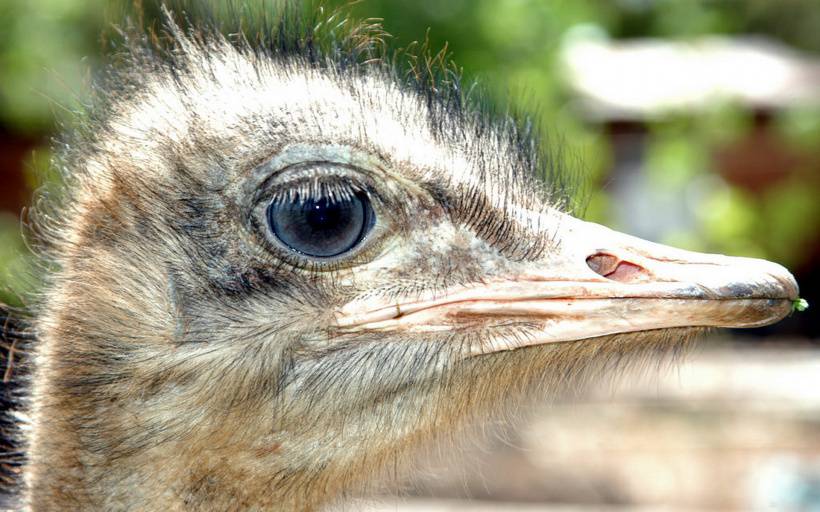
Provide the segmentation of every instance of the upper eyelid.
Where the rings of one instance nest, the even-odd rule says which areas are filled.
[[[328,171],[314,175],[298,176],[288,176],[281,172],[277,179],[271,181],[259,191],[256,203],[276,201],[293,201],[307,198],[332,197],[334,189],[340,193],[339,197],[349,196],[358,193],[364,193],[375,207],[383,213],[393,202],[384,194],[380,190],[375,181],[359,169],[346,168],[335,164]],[[311,167],[314,163],[305,163],[305,167]]]
[[[263,183],[274,179],[279,175],[295,167],[314,165],[331,165],[363,170],[374,168],[387,168],[387,163],[380,157],[351,146],[328,144],[321,145],[305,143],[294,143],[284,148],[259,165],[253,168],[244,185],[256,188]]]
[[[360,177],[371,186],[370,192],[387,202],[401,190],[401,195],[412,194],[425,194],[425,190],[413,180],[406,177],[385,157],[352,145],[330,144],[292,143],[281,149],[262,163],[252,168],[237,185],[238,194],[243,202],[242,206],[250,207],[259,200],[258,194],[269,189],[270,185],[276,182],[278,177],[299,167],[323,166],[350,170],[352,177]],[[396,203],[404,203],[402,198]]]
[[[252,180],[253,189],[243,194],[243,198],[249,203],[244,206],[252,208],[263,201],[270,201],[278,198],[282,198],[287,194],[294,194],[297,184],[312,181],[320,187],[333,180],[344,180],[346,188],[352,192],[359,191],[365,192],[371,200],[384,203],[384,197],[379,191],[374,178],[365,170],[335,162],[319,161],[305,161],[290,166],[259,180]],[[246,182],[245,187],[250,188]]]
[[[268,189],[290,186],[310,180],[316,180],[315,183],[321,183],[319,180],[347,179],[349,185],[353,185],[357,188],[365,188],[366,177],[361,176],[360,170],[335,163],[325,162],[304,162],[304,163],[292,166],[271,177],[267,184]],[[302,173],[297,175],[301,169]]]
[[[261,202],[272,200],[276,195],[288,190],[296,183],[314,178],[343,179],[350,181],[354,190],[360,189],[367,192],[370,197],[375,187],[368,186],[366,174],[362,170],[337,162],[308,160],[293,163],[283,168],[273,170],[269,164],[263,164],[254,169],[251,173],[239,186],[239,206],[245,211],[253,211]]]

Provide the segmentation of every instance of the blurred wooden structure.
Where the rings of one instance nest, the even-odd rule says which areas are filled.
[[[792,512],[820,510],[820,352],[806,348],[752,348],[735,345],[709,347],[715,340],[704,342],[705,349],[657,377],[652,367],[621,376],[616,383],[603,384],[580,399],[538,407],[516,427],[498,436],[489,449],[467,449],[459,456],[419,472],[398,499],[375,504],[373,511],[411,512],[508,510],[533,511],[732,511],[763,511]],[[463,502],[467,496],[477,502]]]

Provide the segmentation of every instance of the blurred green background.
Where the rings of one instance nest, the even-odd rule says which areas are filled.
[[[382,18],[395,46],[405,46],[428,35],[432,48],[446,45],[468,80],[477,80],[491,102],[531,111],[565,166],[584,171],[581,215],[634,234],[689,249],[768,258],[784,264],[796,273],[805,297],[819,305],[817,293],[820,256],[820,79],[820,4],[815,0],[798,1],[532,0],[367,0],[350,7],[356,16]],[[20,212],[49,174],[49,140],[77,104],[87,101],[89,85],[103,60],[102,33],[111,20],[109,2],[75,0],[1,0],[0,5],[0,300],[17,305],[37,284],[29,277],[31,262],[21,236]],[[696,85],[716,81],[739,83],[732,92],[675,100],[674,89],[682,81]],[[778,326],[776,331],[816,339],[820,333],[814,314],[802,314]],[[626,107],[615,101],[626,89],[640,100]],[[766,69],[787,69],[785,82],[769,84],[772,73]],[[677,82],[673,73],[689,69]],[[744,83],[754,94],[744,94]]]

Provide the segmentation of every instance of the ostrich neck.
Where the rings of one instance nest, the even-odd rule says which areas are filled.
[[[46,342],[42,345],[34,381],[31,432],[29,442],[24,501],[32,511],[49,510],[312,510],[341,491],[330,471],[310,471],[297,467],[298,447],[281,433],[265,432],[247,417],[227,414],[201,426],[192,426],[190,412],[145,396],[124,401],[130,383],[108,382],[104,375],[89,373],[76,358],[63,354],[58,357]],[[286,451],[283,446],[295,447]]]
[[[46,510],[276,510],[313,510],[334,494],[330,479],[316,474],[311,480],[302,472],[290,470],[284,456],[278,455],[276,444],[267,449],[251,448],[243,449],[233,442],[220,444],[220,440],[212,436],[207,440],[190,439],[161,443],[136,453],[117,453],[116,444],[122,440],[105,439],[97,434],[99,427],[95,422],[81,423],[80,414],[52,415],[47,425],[40,423],[32,448],[27,486],[27,503],[33,511]],[[131,418],[124,416],[107,418],[112,426]],[[75,425],[72,429],[64,428],[69,424]]]

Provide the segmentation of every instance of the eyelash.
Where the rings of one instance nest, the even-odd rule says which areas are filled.
[[[363,192],[367,194],[368,198],[372,200],[371,195],[367,189],[369,187],[362,187],[354,182],[348,182],[340,183],[335,179],[328,183],[328,179],[314,178],[308,183],[301,181],[295,185],[291,185],[284,189],[278,189],[268,199],[269,202],[296,202],[300,204],[308,199],[326,198],[334,200],[343,199],[349,199],[356,194]]]

